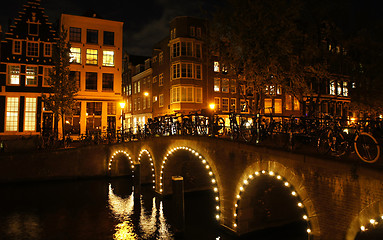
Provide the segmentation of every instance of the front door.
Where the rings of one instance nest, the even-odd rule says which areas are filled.
[[[43,120],[42,135],[45,136],[50,136],[53,132],[53,113],[45,112],[43,114]]]

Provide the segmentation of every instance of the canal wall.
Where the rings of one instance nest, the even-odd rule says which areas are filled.
[[[0,182],[38,181],[42,180],[65,179],[69,179],[107,176],[107,165],[105,160],[109,154],[107,145],[98,145],[96,146],[88,146],[77,148],[71,148],[52,151],[19,152],[0,155]]]

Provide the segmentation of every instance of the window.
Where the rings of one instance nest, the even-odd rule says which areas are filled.
[[[97,65],[98,63],[98,50],[94,49],[87,49],[86,52],[86,64],[88,64]]]
[[[37,72],[38,68],[37,67],[27,66],[26,69],[26,85],[29,86],[33,85],[33,86],[37,85]]]
[[[220,92],[220,79],[218,78],[214,78],[214,92]]]
[[[164,96],[165,95],[161,94],[159,96],[159,107],[163,107],[164,105]]]
[[[145,61],[145,70],[149,69],[151,66],[151,62],[150,58],[146,60]]]
[[[114,65],[114,51],[112,50],[104,50],[103,53],[103,66],[109,66],[113,67]]]
[[[249,111],[249,102],[244,99],[241,99],[240,102],[240,112],[243,113],[248,113]]]
[[[180,87],[173,87],[171,90],[171,103],[176,103],[180,102]]]
[[[230,101],[230,112],[236,112],[236,106],[237,108],[236,103],[236,98],[231,98]]]
[[[71,47],[70,50],[70,62],[72,63],[76,63],[81,64],[81,48]]]
[[[114,44],[114,32],[104,31],[103,41],[104,45],[109,45],[113,46]]]
[[[196,44],[195,46],[196,50],[195,51],[195,55],[197,58],[201,58],[202,55],[201,50],[201,44]]]
[[[222,79],[222,92],[224,93],[228,93],[229,91],[229,79]]]
[[[133,110],[136,111],[137,111],[137,98],[134,98]]]
[[[201,37],[201,28],[197,28],[197,34],[196,32],[197,37]]]
[[[81,42],[81,28],[71,27],[70,26],[69,33],[69,41],[74,42]]]
[[[108,102],[107,105],[107,115],[116,115],[116,103],[114,102]]]
[[[190,26],[190,36],[194,37],[195,35],[195,27],[194,26]]]
[[[137,98],[137,110],[141,110],[141,98]]]
[[[195,67],[195,78],[200,80],[201,78],[202,80],[201,70],[201,66],[200,64],[196,64]]]
[[[92,43],[97,44],[98,42],[98,30],[88,29],[87,30],[87,43]]]
[[[222,98],[222,111],[225,112],[229,112],[229,98]]]
[[[348,96],[348,86],[347,82],[343,82],[343,96]]]
[[[174,43],[172,49],[172,56],[173,58],[181,56],[180,55],[180,42],[176,42],[178,43]]]
[[[292,110],[292,96],[290,95],[286,95],[286,104],[285,102],[286,106],[286,110]]]
[[[8,71],[8,84],[17,85],[21,84],[20,83],[20,66],[10,65],[9,64]]]
[[[113,91],[114,77],[115,76],[111,73],[103,73],[102,84],[102,90],[105,91]]]
[[[137,83],[137,93],[140,93],[141,91],[141,83],[139,80]]]
[[[49,86],[50,73],[53,69],[54,68],[48,67],[44,67],[43,72],[43,86]]]
[[[214,99],[215,107],[217,110],[221,110],[220,103],[220,98],[216,97]]]
[[[36,98],[32,98],[26,97],[25,100],[25,109],[24,130],[27,131],[35,131],[36,129],[36,121],[37,103]]]
[[[277,114],[282,114],[282,99],[274,99],[274,113]]]
[[[38,57],[39,55],[39,43],[37,42],[27,42],[27,56],[32,57]]]
[[[14,40],[13,43],[13,54],[21,54],[22,52],[22,41],[18,40]]]
[[[341,82],[337,82],[337,95],[341,95],[339,96],[343,95],[342,92],[343,85],[342,87]]]
[[[194,77],[192,75],[192,69],[193,65],[188,63],[182,63],[181,66],[181,77],[190,78]]]
[[[164,76],[163,78],[163,73],[159,74],[159,86],[163,86],[163,82]]]
[[[294,97],[294,110],[300,110],[300,104],[298,99]]]
[[[18,118],[19,102],[19,98],[17,97],[9,97],[7,98],[6,113],[6,131],[17,131],[18,129]]]
[[[219,72],[220,71],[219,62],[218,61],[214,61],[214,72]]]
[[[39,25],[35,23],[29,23],[28,25],[29,35],[38,35]]]
[[[157,76],[154,76],[153,79],[153,83],[156,83],[157,81]]]
[[[193,87],[181,87],[181,102],[193,102]]]
[[[175,28],[171,30],[171,39],[177,38],[176,37],[176,28]]]
[[[195,87],[195,102],[198,103],[202,103],[202,88],[197,87],[196,89]]]
[[[160,65],[163,61],[163,52],[159,53],[159,63]]]
[[[134,82],[133,85],[133,93],[136,94],[137,92],[137,82]]]
[[[153,102],[157,102],[158,99],[157,96],[153,96]]]
[[[157,58],[159,57],[155,56],[153,58],[153,63],[157,62]]]
[[[95,72],[86,72],[86,81],[85,85],[86,90],[97,90],[97,73]]]
[[[173,64],[172,67],[173,71],[171,72],[173,72],[172,79],[175,79],[180,78],[180,64]]]
[[[51,57],[52,55],[52,44],[50,43],[44,43],[44,57]]]
[[[102,108],[102,102],[87,102],[86,107],[87,120],[86,125],[86,130],[91,131],[93,131],[101,128],[101,124]]]
[[[232,94],[236,93],[236,89],[237,81],[235,79],[231,79],[230,82],[230,93],[234,93]]]
[[[265,99],[264,102],[264,110],[266,114],[268,114],[272,113],[272,99],[268,98],[269,99]]]
[[[333,81],[330,82],[329,90],[329,94],[331,95],[335,95],[335,82]]]
[[[282,87],[279,85],[277,85],[276,91],[277,95],[281,95],[282,93]]]
[[[192,42],[181,42],[181,55],[184,56],[191,56],[193,55],[192,46]]]
[[[71,134],[80,134],[80,119],[81,107],[81,103],[79,102],[75,102],[73,107],[72,110],[72,116],[69,116],[65,117],[65,132]]]

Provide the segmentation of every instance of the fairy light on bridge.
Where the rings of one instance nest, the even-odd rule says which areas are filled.
[[[115,157],[119,154],[121,154],[125,155],[129,159],[131,166],[132,169],[134,169],[134,164],[131,157],[130,156],[127,152],[122,150],[117,150],[119,151],[114,152],[111,158],[109,159],[108,168],[109,173],[111,173],[112,165],[113,162]]]
[[[144,153],[145,154],[148,156],[150,162],[152,174],[152,182],[154,185],[153,184],[153,189],[155,189],[155,172],[153,160],[151,155],[149,151],[145,149],[144,149],[142,150],[141,150],[138,157],[138,160],[141,164],[141,157]]]
[[[304,205],[298,195],[296,191],[295,191],[290,183],[280,175],[272,171],[269,171],[264,170],[260,171],[255,171],[254,174],[249,174],[247,178],[240,182],[243,184],[239,186],[237,194],[235,195],[234,214],[233,212],[234,219],[233,226],[235,230],[238,226],[238,209],[242,196],[241,196],[244,192],[247,186],[249,185],[250,181],[254,180],[259,176],[265,176],[274,177],[278,180],[282,182],[283,186],[287,188],[291,191],[291,194],[297,202],[297,206],[303,211],[302,219],[306,221],[307,225],[307,227],[306,231],[310,238],[312,232],[311,228],[311,224],[309,220],[309,216],[307,215],[307,211]],[[382,218],[383,220],[383,215]]]
[[[189,152],[198,158],[204,166],[207,171],[207,172],[211,179],[212,188],[214,192],[214,198],[216,202],[216,210],[215,217],[219,222],[220,218],[221,209],[220,204],[220,200],[218,188],[217,183],[217,179],[214,174],[211,168],[206,159],[204,159],[202,155],[195,150],[191,148],[187,147],[177,147],[170,149],[167,153],[162,162],[161,168],[160,177],[159,189],[160,193],[163,193],[163,181],[164,167],[168,159],[174,152],[183,150]]]
[[[383,222],[383,215],[380,215],[380,217],[374,218],[372,218],[368,220],[365,219],[363,223],[360,227],[360,231],[364,232],[370,230],[374,229],[378,224],[382,224]]]

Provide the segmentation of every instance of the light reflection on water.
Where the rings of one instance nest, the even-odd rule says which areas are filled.
[[[134,231],[138,231],[141,239],[150,239],[154,238],[160,240],[169,240],[173,239],[173,235],[170,230],[170,226],[167,222],[163,210],[163,202],[160,201],[158,211],[156,205],[156,198],[152,196],[152,207],[150,211],[145,210],[143,199],[141,198],[138,206],[134,207],[134,195],[133,191],[126,199],[115,195],[111,184],[109,184],[108,201],[109,207],[115,217],[121,222],[116,225],[116,231],[114,235],[114,240],[133,239],[138,239],[137,235]],[[134,212],[139,211],[139,224],[138,222],[139,229],[135,230],[133,225],[134,219],[133,214],[138,214]],[[157,221],[157,215],[158,217],[158,224]]]

